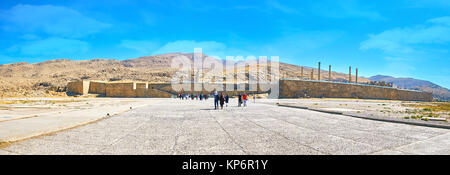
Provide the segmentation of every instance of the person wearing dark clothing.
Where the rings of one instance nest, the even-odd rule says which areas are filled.
[[[229,97],[228,94],[226,94],[225,99],[226,106],[228,106],[229,101]]]
[[[214,104],[216,110],[218,108],[219,96],[216,90],[214,93]]]
[[[225,103],[225,98],[223,94],[224,93],[221,93],[219,98],[221,109],[223,109],[224,101]]]
[[[242,100],[241,95],[238,95],[238,107],[241,107]]]

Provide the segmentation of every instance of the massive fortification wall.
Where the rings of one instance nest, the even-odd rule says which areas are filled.
[[[320,98],[324,97],[329,98],[350,98],[373,99],[405,100],[409,101],[432,101],[432,94],[420,91],[406,90],[388,87],[333,82],[302,80],[279,80],[279,98]],[[179,93],[200,94],[211,94],[212,90],[203,89],[202,91],[177,91],[174,89],[182,89],[182,84],[172,86],[170,83],[163,83],[153,84],[145,82],[97,82],[81,81],[77,82],[69,82],[67,91],[80,94],[86,94],[91,93],[104,95],[108,97],[148,97],[167,98]],[[241,90],[227,91],[226,93],[230,95],[237,95],[245,92],[249,92],[249,84],[232,84],[233,89],[238,89],[238,86],[243,85],[245,90]],[[267,93],[267,91],[261,90],[261,86],[258,86],[256,93]],[[216,86],[222,86],[223,90],[225,90],[225,84],[213,84]],[[192,83],[190,89],[193,89],[194,85]],[[255,91],[250,91],[250,93],[255,93]]]
[[[136,90],[136,83],[134,82],[126,82],[120,83],[112,82],[110,83],[106,83],[106,96],[111,97],[136,97],[135,88]]]
[[[106,82],[98,81],[91,81],[89,84],[89,93],[97,94],[101,94],[105,95],[106,93]]]
[[[170,93],[166,92],[153,88],[150,83],[136,82],[125,82],[121,83],[106,83],[106,92],[105,96],[110,97],[144,97],[163,98],[169,98],[173,95]]]
[[[73,82],[69,82],[67,86],[67,91],[73,93],[84,95],[89,93],[89,81],[77,81]]]
[[[217,91],[225,91],[227,94],[232,96],[244,93],[266,93],[269,91],[263,89],[268,89],[267,87],[265,88],[260,85],[254,84],[253,85],[255,87],[251,87],[252,85],[241,83],[243,84],[221,83],[205,83],[203,84],[199,83],[197,84],[190,84],[190,87],[189,85],[179,84],[171,85],[173,84],[158,85],[158,87],[157,88],[165,91],[169,91],[176,94],[178,93],[197,94],[212,94],[217,88]],[[188,89],[180,90],[178,91],[174,89],[183,89],[183,87]],[[200,89],[202,90],[197,90]]]
[[[324,97],[331,98],[350,98],[373,99],[403,100],[410,101],[432,101],[432,94],[425,92],[410,90],[406,90],[389,87],[375,86],[358,84],[354,84],[334,82],[315,81],[301,80],[280,80],[280,98],[296,98],[307,97],[320,98]]]

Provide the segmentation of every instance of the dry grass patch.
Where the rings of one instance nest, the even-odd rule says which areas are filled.
[[[402,104],[402,106],[407,107],[414,108],[412,109],[406,109],[405,113],[408,114],[413,114],[410,116],[406,116],[409,118],[416,119],[420,119],[423,117],[433,118],[440,117],[445,118],[449,118],[450,107],[450,103],[448,102],[423,102],[419,103],[414,103]]]
[[[73,100],[0,100],[0,105],[18,104],[23,104],[36,103],[41,102],[39,103],[50,104],[69,103],[74,102],[79,102],[79,100],[71,99]]]
[[[23,104],[36,102],[36,100],[0,100],[0,104]]]
[[[418,108],[420,108],[424,111],[433,112],[450,112],[450,103],[448,102],[435,102],[431,103],[427,103],[409,104],[403,104],[403,106]]]

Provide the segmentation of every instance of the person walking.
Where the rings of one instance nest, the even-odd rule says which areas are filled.
[[[238,107],[241,107],[242,101],[241,95],[239,93],[238,98]]]
[[[244,107],[248,106],[246,105],[247,99],[247,95],[245,92],[243,95],[243,101]]]
[[[220,104],[221,109],[223,109],[225,98],[223,93],[221,93],[219,98]]]
[[[216,110],[218,108],[219,96],[216,90],[214,93],[214,104]]]
[[[229,99],[228,93],[227,95],[226,93],[225,100],[226,107],[228,107]]]
[[[253,97],[254,103],[256,103],[256,94],[254,94]]]

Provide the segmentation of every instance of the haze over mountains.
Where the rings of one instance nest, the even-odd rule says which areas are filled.
[[[193,53],[170,53],[168,54],[147,56],[119,61],[112,59],[97,59],[77,61],[62,59],[54,60],[31,64],[24,62],[0,65],[0,97],[12,97],[53,96],[65,96],[65,87],[69,81],[82,80],[125,81],[169,82],[173,74],[179,69],[170,67],[172,59],[178,56],[183,55],[192,60]],[[437,97],[444,99],[448,99],[448,90],[430,82],[424,85],[420,84],[421,80],[414,81],[407,79],[403,81],[396,81],[393,83],[400,87],[411,88],[418,88],[425,91],[436,93]],[[295,79],[299,79],[301,74],[300,66],[284,63],[280,63],[280,78]],[[331,77],[333,81],[345,81],[348,77],[347,73],[332,72]],[[303,78],[309,79],[311,74],[311,69],[314,69],[314,79],[317,79],[317,69],[308,67],[304,67],[303,74]],[[371,81],[384,81],[391,82],[392,78],[377,76],[373,76]],[[328,71],[321,70],[321,80],[328,80]],[[358,77],[358,82],[368,82],[369,80],[363,77]],[[250,79],[261,75],[243,74]],[[203,59],[209,58],[216,59],[203,54]],[[242,71],[246,68],[237,67],[237,71]],[[232,73],[230,70],[226,73]],[[218,75],[222,77],[227,75]],[[355,77],[353,74],[353,81]]]
[[[404,89],[412,89],[424,91],[433,93],[433,97],[438,98],[442,100],[450,100],[450,90],[446,88],[440,86],[429,81],[424,80],[420,80],[412,78],[395,78],[391,76],[380,75],[376,75],[376,76],[369,77],[370,82],[371,81],[378,81],[393,82],[396,87]]]

